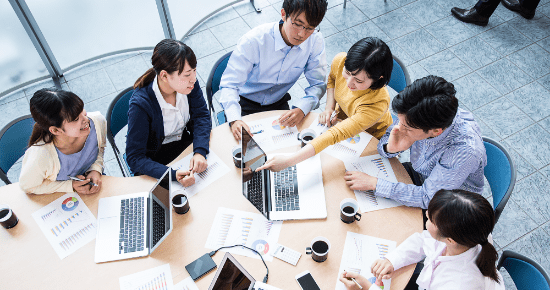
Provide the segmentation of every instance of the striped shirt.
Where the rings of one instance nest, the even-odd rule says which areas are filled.
[[[459,108],[452,124],[447,128],[439,136],[414,142],[410,149],[410,158],[413,169],[424,178],[423,186],[416,186],[411,184],[397,183],[390,182],[382,179],[378,179],[375,194],[380,196],[392,199],[408,206],[427,209],[429,202],[436,192],[441,189],[461,189],[478,193],[482,192],[484,184],[484,168],[487,162],[486,154],[480,129],[471,112],[463,110]],[[391,154],[384,151],[383,145],[387,144],[390,133],[394,125],[391,125],[379,142],[378,147],[379,154],[388,158],[396,157],[398,153]]]

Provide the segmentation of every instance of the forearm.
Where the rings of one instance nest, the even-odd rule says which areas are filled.
[[[327,91],[327,96],[325,108],[325,112],[327,110],[332,110],[332,112],[335,108],[336,102],[334,97],[334,93],[335,89],[333,88],[328,88]]]
[[[33,186],[22,180],[20,182],[20,188],[27,193],[38,194],[50,194],[56,192],[74,192],[72,185],[72,180],[60,181],[53,181],[46,179],[43,180],[41,184],[37,186]]]
[[[290,161],[287,167],[296,165],[297,164],[303,161],[312,157],[316,154],[314,147],[310,144],[308,144],[302,148],[297,152],[291,156]]]

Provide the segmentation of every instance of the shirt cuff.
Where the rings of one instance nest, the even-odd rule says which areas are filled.
[[[308,116],[307,115],[312,109],[315,105],[317,103],[313,104],[309,102],[301,101],[299,103],[293,106],[293,108],[297,108],[301,109],[301,110],[304,114],[304,116]]]
[[[377,181],[375,193],[378,197],[379,196],[387,198],[391,198],[392,186],[393,188],[394,183],[388,181],[380,178],[378,178]]]
[[[394,250],[394,251],[386,255],[385,258],[386,259],[391,263],[394,268],[394,271],[406,266],[402,264],[403,259],[399,259],[399,253],[396,253],[398,252]]]
[[[242,120],[240,106],[239,106],[234,105],[230,107],[226,109],[225,108],[225,113],[227,120],[227,122],[232,122],[238,120]]]
[[[207,150],[203,148],[197,148],[195,149],[194,150],[194,154],[197,153],[198,153],[204,156],[206,160]]]

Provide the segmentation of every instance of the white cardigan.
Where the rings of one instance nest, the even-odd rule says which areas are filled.
[[[43,141],[39,141],[35,145],[31,146],[26,150],[23,161],[19,182],[21,189],[27,193],[41,194],[45,194],[57,192],[73,192],[72,180],[60,181],[55,181],[60,170],[60,161],[55,146],[52,141],[46,145]],[[99,112],[91,112],[86,115],[93,121],[95,126],[98,144],[98,155],[96,160],[87,171],[94,170],[103,173],[103,157],[106,144],[106,118]]]
[[[503,279],[499,272],[500,284],[495,282],[489,278],[482,275],[475,262],[477,257],[481,250],[481,245],[476,245],[465,252],[455,256],[443,256],[441,255],[446,248],[446,244],[436,240],[426,230],[421,233],[415,233],[408,238],[386,257],[392,264],[395,270],[420,261],[425,257],[424,266],[417,280],[420,289],[435,290],[441,289],[450,290],[456,289],[503,290],[504,286]],[[381,289],[374,285],[368,289]]]

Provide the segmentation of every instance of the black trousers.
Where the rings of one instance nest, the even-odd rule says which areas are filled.
[[[171,143],[162,144],[158,152],[151,159],[156,162],[165,165],[173,161],[177,157],[193,142],[193,138],[192,134],[184,130],[181,140],[177,141],[169,142]]]
[[[499,0],[480,0],[476,3],[475,7],[479,14],[486,17],[490,17],[493,13],[501,1]],[[540,2],[540,0],[518,0],[524,8],[531,10],[535,10]]]
[[[291,98],[290,94],[286,93],[280,100],[272,104],[268,105],[262,105],[259,103],[252,101],[241,96],[239,103],[241,107],[241,115],[244,116],[260,112],[275,110],[289,110],[288,102]]]

